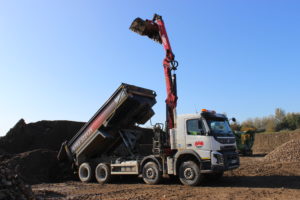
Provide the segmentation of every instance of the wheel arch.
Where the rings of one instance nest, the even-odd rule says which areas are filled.
[[[152,155],[146,157],[144,157],[140,164],[139,174],[140,173],[141,173],[143,168],[146,163],[151,161],[155,162],[158,166],[158,167],[161,172],[163,170],[161,162],[161,159],[156,157]]]
[[[191,150],[182,150],[184,151],[177,152],[174,157],[174,175],[178,175],[178,170],[181,163],[190,160],[194,161],[199,165],[201,165],[202,161],[201,158],[195,151]]]

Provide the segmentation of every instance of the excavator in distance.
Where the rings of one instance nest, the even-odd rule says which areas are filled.
[[[158,184],[163,178],[173,176],[178,177],[182,184],[192,186],[198,185],[206,178],[217,180],[222,177],[224,171],[239,168],[239,157],[236,151],[236,140],[229,124],[227,116],[223,114],[219,114],[212,110],[202,109],[201,113],[176,115],[177,99],[176,70],[178,65],[171,47],[162,17],[155,14],[152,20],[135,19],[130,26],[131,30],[143,36],[147,36],[163,45],[166,53],[163,63],[167,94],[166,103],[166,123],[156,123],[152,129],[137,127],[136,124],[145,124],[154,114],[152,107],[156,102],[156,93],[151,90],[127,84],[122,84],[95,114],[77,133],[71,140],[63,143],[58,155],[59,160],[68,160],[72,162],[73,168],[82,182],[88,182],[95,178],[101,184],[109,182],[114,175],[135,175],[141,177],[148,184]]]

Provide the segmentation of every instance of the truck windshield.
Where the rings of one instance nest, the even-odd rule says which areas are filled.
[[[233,133],[227,120],[225,120],[221,118],[213,118],[211,119],[206,119],[208,125],[210,129],[212,134],[216,136],[233,136]]]

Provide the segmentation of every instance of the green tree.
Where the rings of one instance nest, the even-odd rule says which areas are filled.
[[[283,109],[279,108],[276,108],[275,111],[274,115],[266,116],[268,117],[256,118],[248,119],[241,124],[241,129],[242,131],[253,130],[260,132],[266,131],[271,132],[279,131],[284,129],[288,129],[293,130],[300,128],[300,113],[286,113]]]
[[[300,113],[287,113],[285,117],[279,125],[280,129],[283,130],[281,129],[285,129],[296,130],[294,129],[300,128]]]
[[[280,108],[276,108],[275,111],[275,115],[276,123],[281,123],[282,122],[286,115],[284,110]]]
[[[271,118],[271,116],[267,122],[265,130],[268,132],[275,132],[276,130],[277,124],[275,118]]]

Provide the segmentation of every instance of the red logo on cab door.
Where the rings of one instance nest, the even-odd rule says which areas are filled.
[[[203,146],[204,144],[204,142],[202,141],[196,141],[195,144],[195,146]]]

